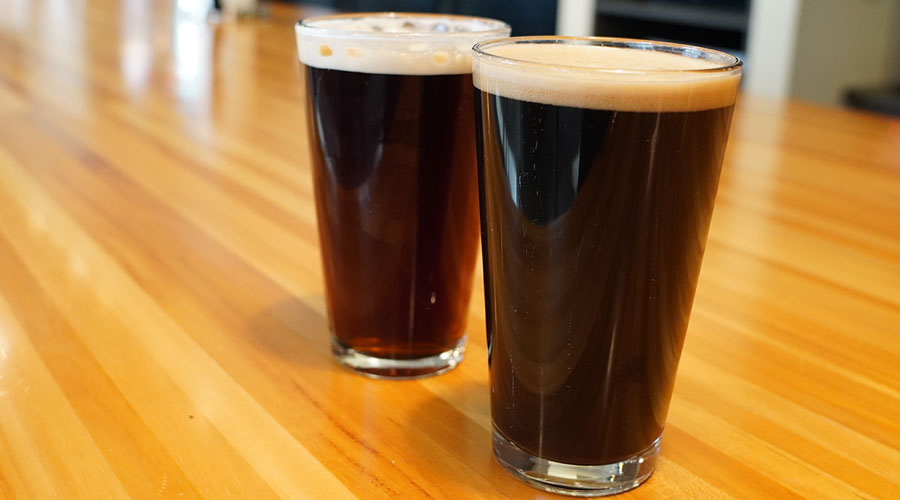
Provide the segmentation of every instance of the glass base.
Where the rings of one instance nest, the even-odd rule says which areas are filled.
[[[358,352],[332,335],[331,339],[332,351],[337,361],[342,365],[367,377],[381,379],[417,379],[441,374],[449,371],[456,367],[464,356],[466,337],[462,337],[454,347],[438,354],[423,358],[405,359],[397,359],[376,357]]]
[[[514,475],[530,485],[549,492],[582,497],[615,495],[635,488],[648,479],[654,470],[659,450],[660,436],[648,448],[633,456],[620,462],[602,465],[575,465],[552,461],[531,455],[503,437],[495,428],[493,434],[493,448],[495,457],[502,466]]]

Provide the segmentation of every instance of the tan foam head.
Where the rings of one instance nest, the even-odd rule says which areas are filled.
[[[318,68],[371,73],[417,75],[464,74],[471,72],[471,48],[475,43],[488,39],[509,36],[509,26],[499,21],[474,17],[416,14],[374,13],[328,16],[304,20],[296,26],[298,53],[301,63]]]
[[[488,43],[480,48],[485,54],[477,54],[473,63],[473,80],[476,87],[492,94],[531,102],[606,110],[635,111],[688,111],[720,108],[734,103],[740,79],[740,64],[736,59],[723,53],[692,48],[675,53],[647,49],[651,46],[646,42],[638,48],[625,48],[582,43]]]

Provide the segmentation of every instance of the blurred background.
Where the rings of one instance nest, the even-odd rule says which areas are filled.
[[[744,91],[777,98],[793,98],[829,104],[839,104],[900,116],[900,0],[305,0],[292,2],[341,11],[369,11],[386,10],[455,13],[500,18],[512,26],[514,35],[550,34],[615,36],[675,41],[723,49],[736,54],[745,60]]]

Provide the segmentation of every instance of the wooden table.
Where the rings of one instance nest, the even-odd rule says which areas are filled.
[[[491,459],[482,289],[477,285],[471,308],[468,357],[458,369],[441,377],[409,382],[372,381],[338,368],[330,357],[308,164],[302,97],[291,24],[301,13],[274,6],[267,18],[215,26],[149,0],[58,2],[0,2],[0,498],[68,499],[183,498],[449,499],[554,497],[517,482]],[[829,108],[744,98],[738,109],[707,252],[657,472],[645,486],[620,498],[900,498],[900,122]]]

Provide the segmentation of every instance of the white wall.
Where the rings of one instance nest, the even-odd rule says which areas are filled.
[[[889,43],[893,48],[892,54],[890,56],[893,72],[891,76],[892,83],[900,86],[900,2],[896,2],[894,16],[894,21],[890,30],[893,34],[893,40]]]
[[[850,87],[874,87],[900,83],[900,0],[752,0],[744,84],[745,92],[782,98],[790,97],[839,105],[843,92]]]
[[[840,103],[843,91],[850,87],[882,86],[894,79],[899,64],[896,32],[897,20],[900,15],[900,0],[804,0],[801,11],[796,43],[796,52],[791,94],[798,98],[829,103]]]
[[[752,0],[751,6],[743,82],[744,91],[751,93],[779,98],[788,97],[791,90],[797,29],[802,0]]]
[[[596,0],[558,0],[557,7],[557,11],[556,34],[568,36],[589,36],[594,35],[594,26],[596,17],[595,6]]]

